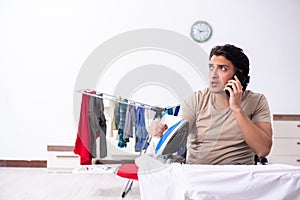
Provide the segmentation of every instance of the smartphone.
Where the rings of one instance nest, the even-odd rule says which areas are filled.
[[[243,91],[245,91],[246,87],[246,80],[247,80],[246,76],[244,76],[241,72],[237,70],[231,79],[234,80],[235,80],[234,76],[236,75],[239,80],[240,81],[242,86],[243,86]],[[230,92],[227,90],[225,90],[226,94],[229,96],[230,96]],[[232,88],[230,85],[229,87],[232,89]]]

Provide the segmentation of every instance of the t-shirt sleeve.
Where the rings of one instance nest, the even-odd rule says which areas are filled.
[[[264,122],[270,122],[271,124],[271,116],[269,106],[266,97],[264,95],[260,95],[260,98],[258,99],[257,106],[255,110],[254,114],[252,118],[253,123]]]
[[[193,95],[189,96],[189,97],[182,101],[181,106],[181,111],[180,113],[182,118],[185,119],[186,119],[191,122],[194,123],[196,119],[197,104],[197,100],[198,92],[194,92]]]

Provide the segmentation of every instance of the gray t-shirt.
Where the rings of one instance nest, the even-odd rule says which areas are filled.
[[[187,164],[227,164],[231,163],[250,164],[254,164],[254,156],[255,154],[245,141],[230,107],[220,111],[214,104],[214,94],[212,94],[208,88],[201,91],[196,92],[181,104],[181,114],[184,119],[188,119],[192,128],[191,132],[189,135],[187,145]],[[249,90],[246,90],[243,95],[241,105],[243,110],[253,123],[263,122],[267,122],[271,123],[271,117],[269,107],[266,99],[264,95],[253,92]]]

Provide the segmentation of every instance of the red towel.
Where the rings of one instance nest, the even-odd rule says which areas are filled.
[[[89,104],[90,96],[83,93],[82,98],[81,107],[80,118],[78,128],[77,136],[74,149],[74,153],[80,155],[80,164],[83,165],[90,165],[92,162],[92,157],[90,151],[91,141],[91,137],[89,119]],[[91,92],[88,93],[94,94],[97,92],[93,91]]]

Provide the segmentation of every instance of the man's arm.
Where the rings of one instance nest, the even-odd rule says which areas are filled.
[[[272,145],[272,128],[271,123],[265,122],[253,123],[243,111],[241,105],[241,101],[243,92],[241,83],[235,75],[235,80],[230,80],[227,85],[231,85],[233,88],[233,90],[230,90],[230,94],[229,103],[232,110],[234,114],[239,127],[243,135],[245,140],[247,143],[259,157],[263,157],[268,155],[271,149]]]
[[[272,128],[271,123],[267,122],[265,122],[253,123],[245,114],[241,109],[234,111],[235,117],[241,131],[243,135],[245,140],[247,143],[259,157],[263,157],[268,155],[271,149],[272,145]]]

